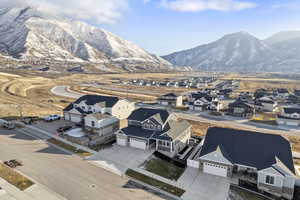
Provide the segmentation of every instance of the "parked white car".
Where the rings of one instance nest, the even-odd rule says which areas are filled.
[[[43,119],[46,121],[51,121],[60,120],[61,118],[61,116],[59,115],[50,115],[47,117]]]

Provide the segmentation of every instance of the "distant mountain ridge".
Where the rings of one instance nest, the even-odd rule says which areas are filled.
[[[82,22],[45,14],[32,7],[21,8],[13,7],[0,8],[0,54],[14,58],[24,60],[44,59],[43,58],[65,61],[78,62],[88,62],[99,63],[108,62],[117,63],[121,62],[139,66],[164,67],[168,68],[171,64],[159,57],[151,54],[136,45],[113,34],[105,30],[94,27]]]
[[[207,44],[198,46],[192,49],[176,52],[162,57],[177,66],[189,66],[197,70],[222,71],[258,72],[300,72],[300,31],[282,31],[264,40],[261,40],[253,36],[246,32],[240,32],[226,35],[217,41]]]

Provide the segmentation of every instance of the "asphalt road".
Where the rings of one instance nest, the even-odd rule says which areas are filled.
[[[0,160],[19,159],[24,162],[24,166],[19,168],[20,171],[34,180],[45,186],[66,198],[70,200],[98,200],[102,199],[115,200],[142,200],[146,199],[157,200],[161,198],[145,191],[137,189],[126,189],[121,187],[126,184],[128,180],[113,174],[82,160],[80,157],[66,153],[45,143],[44,141],[30,137],[16,131],[0,130]]]
[[[69,87],[70,86],[55,86],[57,87],[53,87],[51,90],[52,93],[58,96],[62,96],[64,97],[77,99],[81,97],[82,96],[84,95],[79,93],[78,93],[74,91],[71,91]]]

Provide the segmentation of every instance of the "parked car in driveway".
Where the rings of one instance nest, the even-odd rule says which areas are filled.
[[[50,121],[54,121],[62,119],[61,118],[61,116],[59,115],[49,115],[48,117],[44,118],[44,120],[49,122]]]
[[[69,130],[72,129],[72,126],[64,126],[57,129],[58,134],[59,133],[61,133]]]

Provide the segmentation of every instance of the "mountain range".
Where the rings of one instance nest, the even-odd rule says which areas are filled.
[[[300,72],[300,31],[282,31],[264,40],[261,40],[246,32],[240,32],[226,35],[217,41],[211,43],[198,46],[194,48],[173,53],[162,57],[174,65],[179,66],[189,66],[197,70],[222,71],[254,72]]]
[[[21,8],[15,7],[0,8],[0,55],[19,60],[40,60],[45,59],[59,61],[85,63],[83,62],[94,63],[113,63],[117,65],[132,65],[142,67],[151,67],[155,68],[166,67],[168,68],[171,64],[159,57],[151,54],[136,45],[113,34],[105,30],[91,26],[83,22],[72,20],[66,18],[55,16],[40,12],[37,8],[29,7]]]

